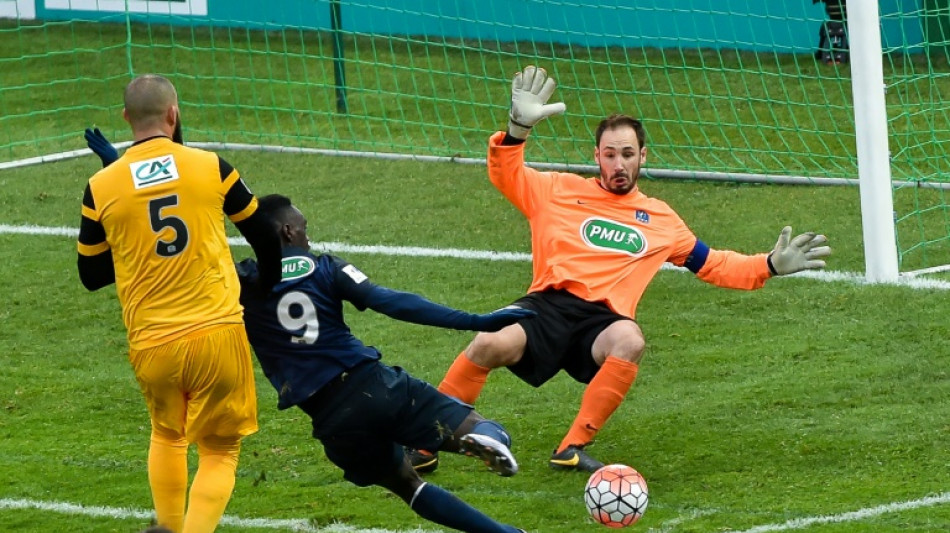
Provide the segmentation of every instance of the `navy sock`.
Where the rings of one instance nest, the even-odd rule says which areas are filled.
[[[503,426],[492,420],[483,420],[478,422],[473,426],[472,433],[483,435],[490,437],[510,448],[511,446],[511,438]]]
[[[410,503],[412,510],[425,519],[450,528],[468,533],[519,533],[519,529],[495,521],[444,489],[426,482],[417,491]]]

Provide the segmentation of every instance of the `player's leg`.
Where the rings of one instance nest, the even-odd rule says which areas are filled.
[[[445,527],[470,533],[517,533],[523,530],[496,521],[441,487],[423,482],[408,462],[404,459],[397,468],[393,469],[376,483],[392,492],[405,501],[416,514],[425,519]]]
[[[188,496],[188,507],[184,523],[184,533],[209,533],[215,531],[229,501],[234,488],[240,449],[240,441],[239,437],[221,438],[206,437],[198,441],[198,468]]]
[[[486,419],[476,412],[472,410],[455,431],[452,439],[446,439],[440,450],[455,452],[480,459],[493,471],[504,477],[513,476],[518,470],[518,463],[510,450],[512,443],[510,435],[501,424],[493,420]]]
[[[634,321],[621,319],[614,321],[597,333],[586,353],[590,353],[590,358],[582,361],[599,365],[599,369],[593,368],[586,370],[572,367],[567,370],[575,377],[584,381],[589,381],[584,393],[579,411],[569,430],[550,461],[551,467],[591,471],[604,465],[592,458],[583,451],[621,403],[634,382],[645,347],[645,342],[641,329]]]
[[[443,489],[423,482],[407,460],[402,445],[407,444],[438,449],[445,440],[454,441],[450,428],[458,428],[472,411],[471,407],[439,393],[430,385],[409,375],[401,369],[375,363],[357,371],[344,381],[336,380],[299,406],[313,421],[313,436],[321,441],[328,459],[343,470],[344,478],[358,486],[378,485],[391,491],[409,505],[419,516],[448,528],[473,533],[514,533],[520,530],[495,521]]]
[[[484,386],[491,370],[501,367],[509,367],[520,362],[525,352],[527,342],[526,327],[542,322],[547,326],[555,326],[546,320],[547,316],[539,311],[538,305],[543,302],[543,296],[536,293],[527,295],[517,300],[511,304],[527,309],[535,310],[539,315],[530,320],[517,323],[491,333],[485,332],[479,333],[467,347],[456,358],[438,387],[439,391],[462,401],[470,405],[474,405]]]
[[[515,364],[521,359],[526,343],[525,331],[521,325],[514,324],[495,332],[478,334],[462,353],[456,358],[438,387],[439,391],[469,404],[474,404],[482,390],[492,369]]]
[[[407,391],[405,407],[402,412],[405,422],[394,429],[391,435],[394,440],[410,447],[459,453],[482,460],[491,470],[505,477],[514,475],[518,470],[517,462],[510,450],[511,438],[503,426],[495,421],[486,419],[476,412],[471,406],[440,392],[427,383],[398,370],[394,373],[407,384],[399,389]]]
[[[257,414],[256,393],[251,355],[243,325],[233,325],[216,329],[202,336],[189,339],[191,345],[186,364],[183,368],[183,384],[189,395],[186,423],[186,437],[190,441],[198,443],[198,468],[189,493],[184,525],[184,533],[200,533],[214,531],[230,499],[234,487],[241,439],[257,431]]]
[[[458,355],[438,387],[438,391],[469,404],[474,404],[481,392],[492,369],[517,363],[522,357],[526,341],[524,329],[517,323],[497,332],[487,333],[479,333],[466,349]],[[436,451],[407,449],[410,461],[417,472],[426,473],[434,471],[438,466],[438,456]]]
[[[184,432],[185,404],[185,395],[177,378],[182,359],[181,343],[175,342],[142,350],[130,350],[130,362],[145,399],[152,425],[147,463],[149,483],[158,524],[178,533],[182,531],[186,502],[188,479],[187,455],[188,445]]]
[[[182,532],[184,519],[188,481],[187,455],[188,444],[183,435],[177,435],[153,427],[148,456],[148,476],[156,514],[156,522],[176,533]]]

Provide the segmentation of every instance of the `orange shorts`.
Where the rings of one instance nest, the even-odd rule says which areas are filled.
[[[208,437],[238,438],[255,433],[258,429],[256,391],[251,352],[243,324],[227,324],[213,327],[168,343],[140,350],[130,350],[129,357],[136,377],[146,401],[153,428],[170,436],[184,437],[188,442],[196,442]]]

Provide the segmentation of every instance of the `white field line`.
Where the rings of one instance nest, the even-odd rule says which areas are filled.
[[[375,245],[356,245],[332,241],[311,243],[311,249],[321,253],[351,253],[377,255],[422,257],[449,258],[477,260],[527,262],[531,260],[531,255],[527,253],[476,250],[468,249]],[[78,237],[78,229],[70,227],[51,227],[32,225],[12,225],[0,224],[0,234],[15,234]],[[859,273],[839,271],[807,271],[789,276],[809,278],[827,282],[846,282],[859,285],[868,284],[863,275]],[[918,289],[950,290],[950,282],[946,281],[921,278],[914,276],[904,276],[892,285]],[[229,244],[233,246],[248,246],[244,238],[228,238]],[[685,268],[675,266],[668,263],[663,265],[663,270],[673,270],[687,272]]]
[[[317,252],[326,253],[355,253],[377,255],[426,257],[443,257],[475,260],[512,261],[526,262],[531,260],[530,254],[513,252],[482,251],[465,249],[412,247],[402,246],[368,245],[355,245],[338,242],[313,242],[310,247]],[[78,237],[78,229],[69,227],[49,227],[30,225],[8,225],[0,224],[0,234],[15,234]],[[249,246],[243,238],[228,238],[229,244],[233,246]]]
[[[677,527],[685,523],[702,517],[712,515],[720,511],[712,509],[697,510],[699,509],[694,509],[685,514],[675,517],[660,524],[658,527],[649,529],[647,533],[671,533],[675,532]]]
[[[828,515],[795,519],[779,524],[774,524],[758,526],[737,533],[761,533],[802,529],[814,525],[834,523],[843,523],[859,521],[885,514],[933,506],[950,503],[950,491],[940,494],[910,501],[891,503],[850,512],[833,515]]]
[[[9,509],[32,509],[63,514],[122,520],[150,520],[153,516],[153,512],[133,509],[82,505],[64,502],[50,502],[25,499],[16,499],[2,498],[0,502],[0,510]],[[219,524],[238,528],[255,529],[264,529],[310,533],[436,533],[436,531],[416,529],[409,530],[363,529],[343,524],[335,524],[320,528],[313,526],[307,519],[283,519],[243,518],[225,515]]]
[[[950,503],[950,493],[942,493],[937,495],[909,501],[891,503],[840,514],[795,519],[782,523],[757,526],[737,533],[763,533],[801,529],[814,525],[833,523],[846,523],[864,520],[881,515]],[[0,502],[0,509],[33,509],[55,512],[63,514],[105,518],[146,520],[152,518],[152,512],[132,509],[81,505],[62,502],[48,502],[25,499],[15,499],[3,498]],[[279,519],[245,518],[226,516],[222,518],[221,524],[242,528],[250,528],[282,530],[310,533],[436,533],[432,531],[418,529],[397,531],[380,529],[361,529],[342,524],[336,524],[321,528],[314,527],[307,519]],[[712,513],[708,512],[697,512],[683,520],[673,519],[658,531],[670,531],[669,526]]]

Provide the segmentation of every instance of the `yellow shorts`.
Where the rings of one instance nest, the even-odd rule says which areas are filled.
[[[163,433],[185,438],[189,442],[196,442],[209,437],[238,438],[255,433],[258,429],[257,418],[257,402],[252,360],[248,339],[242,324],[228,324],[208,329],[162,345],[139,350],[130,350],[129,357],[136,377],[146,401],[153,427]]]

